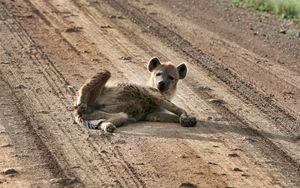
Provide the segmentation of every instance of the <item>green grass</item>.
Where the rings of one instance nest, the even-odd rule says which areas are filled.
[[[261,11],[265,11],[273,13],[280,15],[284,18],[291,19],[295,21],[296,22],[300,23],[300,0],[231,0],[234,4],[239,5],[244,5],[254,7],[258,10]]]

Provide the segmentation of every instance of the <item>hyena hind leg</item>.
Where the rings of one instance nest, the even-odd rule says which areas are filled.
[[[117,113],[117,115],[116,116],[112,116],[102,123],[101,124],[100,128],[103,130],[107,132],[112,132],[117,128],[115,127],[119,127],[125,124],[136,122],[136,120],[135,118],[127,117],[129,116],[125,113],[121,112],[122,113]]]
[[[110,72],[106,70],[104,71],[99,73],[94,76],[85,82],[83,86],[79,89],[78,94],[77,100],[75,105],[79,113],[86,111],[88,106],[93,104],[95,101],[97,97],[102,91],[106,83],[110,77]]]
[[[118,127],[124,124],[132,122],[135,122],[135,119],[131,118],[129,118],[127,114],[122,112],[118,113],[109,113],[101,111],[97,111],[90,114],[84,115],[82,117],[83,120],[86,121],[86,127],[94,129],[98,129],[99,128],[107,132],[112,132]]]

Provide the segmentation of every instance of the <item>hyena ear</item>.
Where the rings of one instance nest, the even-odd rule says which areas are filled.
[[[159,59],[157,57],[153,57],[149,60],[148,65],[148,70],[151,72],[157,67],[161,64]]]
[[[183,63],[177,66],[177,70],[179,74],[179,79],[184,79],[186,77],[187,71],[187,66]]]

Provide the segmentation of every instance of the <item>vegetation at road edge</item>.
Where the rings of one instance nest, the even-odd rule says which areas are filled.
[[[284,18],[291,19],[298,23],[300,23],[300,0],[231,0],[234,4],[239,5],[243,5],[253,7],[260,11],[264,11],[274,13],[280,15]]]

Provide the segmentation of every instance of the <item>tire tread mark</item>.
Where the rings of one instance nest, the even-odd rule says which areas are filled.
[[[59,86],[55,87],[52,84],[56,82],[55,79],[51,79],[51,82],[47,77],[47,76],[51,77],[50,73],[46,76],[43,70],[38,67],[49,64],[47,63],[49,62],[40,62],[39,58],[36,55],[35,57],[39,62],[37,63],[30,55],[30,59],[31,59],[33,64],[37,66],[38,70],[42,70],[43,76],[46,80],[52,91],[57,93],[56,91]],[[20,30],[25,30],[24,28],[20,28],[16,29],[11,26],[13,24],[5,22],[6,25],[12,34],[13,35],[17,34],[19,40],[17,40],[18,44],[22,47],[25,47],[24,42],[25,42],[23,37],[27,38],[26,37],[26,35],[24,36],[17,32]],[[72,146],[76,152],[78,154],[82,153],[80,152],[72,141],[72,139],[68,133],[60,126],[57,126],[59,130],[61,130],[64,135],[68,135],[69,139],[68,137],[69,142]],[[42,98],[34,92],[33,93],[35,94],[36,98],[39,102],[39,105],[44,106],[48,103],[49,104],[51,104],[51,102],[44,102],[46,101],[41,102],[41,98],[43,101],[43,98]],[[85,160],[86,166],[93,172],[90,174],[97,174],[96,171],[92,170],[90,166],[89,164],[88,166],[88,160],[83,158],[82,155],[78,155],[84,162]],[[54,117],[50,116],[49,116],[54,123],[54,125],[58,125],[59,123]],[[57,95],[56,95],[62,102],[63,106],[67,107],[67,104],[62,100],[61,96]],[[41,51],[37,52],[40,53],[41,57],[43,57],[45,53]],[[8,10],[5,11],[8,17],[11,18],[9,14]],[[19,22],[15,19],[11,19],[15,22]],[[30,100],[30,97],[27,97],[27,100]],[[34,41],[30,41],[34,44],[35,44]],[[45,58],[41,60],[45,61]],[[59,92],[63,93],[63,92],[59,90]],[[49,134],[51,133],[47,133],[45,134]]]
[[[216,111],[222,115],[222,117],[226,117],[229,122],[235,122],[231,124],[238,129],[243,129],[243,132],[247,133],[248,136],[256,139],[259,144],[251,143],[256,148],[258,148],[261,153],[268,159],[276,163],[270,165],[276,165],[275,169],[279,168],[288,174],[281,173],[287,178],[291,180],[290,182],[297,180],[294,184],[300,185],[300,181],[298,177],[300,176],[300,164],[296,161],[284,151],[275,144],[269,139],[263,136],[263,134],[256,129],[252,127],[249,123],[242,119],[228,108],[227,108],[225,104],[210,104]],[[198,93],[205,101],[214,97],[207,91],[194,89],[195,93]],[[266,149],[266,147],[269,148],[270,149]],[[292,176],[294,178],[291,178],[291,174]],[[281,163],[278,165],[276,164]]]
[[[17,102],[15,106],[17,108],[18,112],[18,114],[20,114],[22,119],[26,120],[26,127],[27,127],[29,131],[26,133],[29,134],[33,137],[36,142],[35,143],[39,149],[42,153],[44,160],[47,161],[47,162],[42,165],[45,165],[51,171],[55,178],[56,177],[66,177],[66,175],[59,164],[55,157],[47,146],[39,136],[28,118],[21,112],[23,111],[19,104],[21,103]],[[7,85],[10,90],[11,91],[12,91],[10,96],[17,101],[19,101],[19,99],[15,94],[13,91],[13,87],[10,84],[10,83],[5,80],[2,75],[3,75],[3,73],[0,69],[0,80],[6,85]]]
[[[267,95],[250,84],[241,79],[241,78],[230,70],[219,63],[199,49],[195,48],[192,44],[181,36],[144,13],[139,10],[135,7],[126,2],[122,3],[112,0],[109,1],[103,0],[109,5],[116,10],[121,12],[129,18],[135,23],[143,28],[145,28],[150,25],[152,26],[148,33],[150,33],[169,45],[174,49],[190,59],[198,65],[202,66],[206,70],[228,86],[230,90],[242,99],[250,102],[253,104],[265,114],[267,118],[277,125],[280,130],[285,133],[294,137],[298,137],[295,133],[300,129],[300,121],[297,116],[286,111]]]
[[[61,83],[65,82],[67,83],[63,76],[56,68],[53,63],[49,58],[38,46],[34,45],[35,43],[34,41],[22,26],[18,23],[17,25],[18,29],[12,28],[12,26],[8,24],[7,27],[11,27],[9,28],[15,30],[10,32],[13,34],[17,33],[16,34],[20,41],[18,40],[19,45],[24,47],[24,42],[26,46],[26,43],[23,37],[25,37],[30,45],[33,45],[37,53],[37,54],[41,55],[42,59],[41,60],[46,62],[40,62],[40,59],[39,59],[36,54],[34,57],[29,57],[31,58],[33,62],[37,67],[45,65],[49,65],[54,67],[52,71],[52,73],[53,71],[55,76],[61,77],[64,79],[59,79]],[[56,84],[56,80],[52,78],[52,74],[47,72],[45,73],[40,69],[38,69],[42,71],[44,76],[47,81],[48,85],[52,86],[51,89],[55,92],[56,92],[56,96],[61,100],[62,104],[66,107],[68,106],[63,100],[62,98],[67,98],[66,96],[62,96],[60,95],[55,91],[57,91],[63,95],[64,92],[59,89],[60,87]],[[108,156],[105,160],[101,155],[99,151],[98,152],[99,153],[97,154],[102,162],[103,160],[105,165],[109,171],[113,171],[112,170],[107,162],[108,160],[112,164]],[[113,176],[120,187],[124,187],[117,179],[121,177],[119,176],[113,175]],[[75,151],[79,154],[80,153],[79,151],[71,141],[71,137],[68,138]],[[94,142],[90,142],[90,146],[94,148],[95,150],[93,151],[97,151],[97,147],[92,143]],[[59,129],[66,135],[68,135],[66,131],[64,130],[59,126]],[[24,30],[23,35],[20,35],[17,30]],[[81,157],[82,159],[87,165],[89,168],[88,161]],[[123,181],[128,185],[127,181],[125,177],[122,177]],[[51,116],[51,119],[55,122],[57,121]],[[94,172],[92,173],[96,175],[97,173],[91,169],[90,170]],[[44,103],[40,102],[40,105],[45,104],[47,103]],[[18,22],[14,17],[14,22]],[[60,73],[55,75],[55,71]],[[8,10],[7,12],[7,16],[9,16]],[[37,96],[37,100],[41,97]],[[54,83],[55,87],[51,85]],[[127,169],[125,168],[128,174],[129,174]],[[50,80],[46,77],[49,76]],[[48,74],[47,76],[44,74]],[[72,114],[71,116],[74,118]],[[82,131],[81,129],[78,130]],[[38,63],[35,62],[37,61]]]

